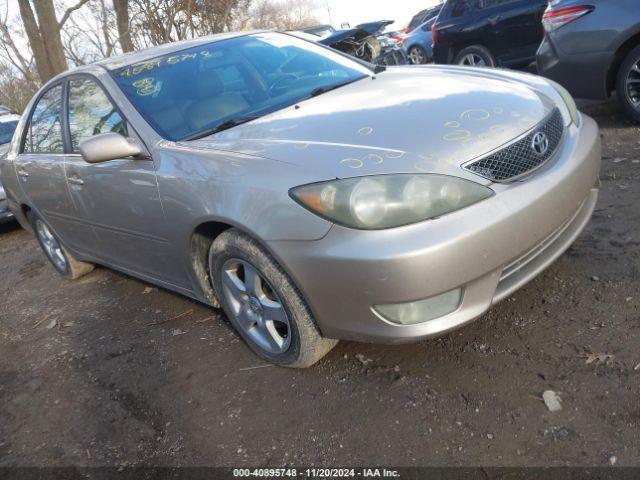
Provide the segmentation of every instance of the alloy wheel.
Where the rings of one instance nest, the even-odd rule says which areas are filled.
[[[274,354],[280,354],[287,351],[291,343],[291,334],[289,318],[282,302],[273,288],[256,267],[243,260],[237,259],[230,259],[224,263],[222,271],[222,285],[225,297],[234,317],[236,323],[250,339],[267,352]]]
[[[426,63],[426,59],[424,54],[420,48],[416,47],[415,47],[410,50],[409,55],[410,61],[411,59],[412,64],[416,65],[420,65]]]
[[[36,221],[36,231],[44,249],[45,253],[58,270],[62,272],[66,271],[68,267],[67,260],[60,244],[45,223],[38,219]]]
[[[640,109],[640,59],[637,59],[636,61],[629,70],[625,82],[625,94],[631,105],[636,109]]]
[[[485,67],[487,65],[484,59],[478,54],[471,53],[464,56],[460,61],[459,65],[472,66]]]

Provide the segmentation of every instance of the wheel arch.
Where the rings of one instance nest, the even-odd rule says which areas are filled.
[[[210,277],[208,256],[211,246],[218,236],[229,229],[238,227],[226,222],[211,219],[202,221],[192,231],[189,241],[189,262],[192,274],[206,301],[216,308],[221,308],[212,286]]]
[[[616,89],[616,84],[618,72],[627,55],[635,48],[640,45],[640,30],[619,46],[610,65],[607,75],[606,84],[606,90],[608,96]]]
[[[20,215],[17,219],[20,224],[22,228],[28,231],[33,234],[35,233],[32,227],[31,220],[32,208],[28,205],[22,202],[19,206],[19,211]]]
[[[460,43],[452,45],[453,54],[452,57],[452,62],[455,62],[459,54],[465,49],[471,47],[481,47],[487,50],[493,57],[497,65],[499,65],[499,61],[488,44],[482,41],[479,38],[475,40],[466,40]]]
[[[209,251],[216,238],[227,230],[234,229],[238,230],[250,237],[262,246],[276,261],[280,267],[288,276],[293,284],[297,288],[312,314],[316,318],[315,310],[304,290],[300,285],[296,277],[287,265],[283,262],[281,257],[264,241],[254,232],[232,221],[221,218],[205,218],[200,220],[192,230],[189,240],[189,265],[192,276],[202,294],[202,299],[208,304],[215,308],[221,308],[219,300],[213,289],[211,282],[209,263]],[[321,326],[317,325],[318,329],[322,331]]]
[[[222,218],[213,217],[200,219],[192,230],[188,242],[188,246],[189,256],[188,260],[190,269],[194,279],[202,294],[205,301],[215,308],[220,308],[219,301],[213,289],[211,282],[209,267],[209,252],[212,244],[221,234],[230,229],[235,229],[240,231],[253,239],[263,247],[278,261],[282,268],[287,269],[281,264],[281,260],[256,233],[230,220]]]

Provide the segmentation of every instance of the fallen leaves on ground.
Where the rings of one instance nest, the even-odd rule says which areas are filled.
[[[603,364],[611,365],[615,359],[615,355],[611,354],[603,353],[588,353],[582,358],[585,358],[585,364]]]

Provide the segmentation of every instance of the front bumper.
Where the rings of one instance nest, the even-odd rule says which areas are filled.
[[[522,182],[492,186],[496,193],[494,197],[439,219],[397,229],[365,232],[334,226],[324,239],[313,242],[270,241],[269,247],[292,277],[306,298],[324,336],[331,338],[373,342],[402,343],[439,335],[468,323],[482,314],[493,304],[505,298],[544,270],[568,248],[588,223],[597,202],[601,156],[600,139],[597,124],[587,116],[580,128],[570,127],[558,152],[543,168]],[[408,326],[395,325],[380,318],[372,310],[373,305],[405,303],[430,298],[458,288],[463,288],[462,302],[455,312],[426,323]]]

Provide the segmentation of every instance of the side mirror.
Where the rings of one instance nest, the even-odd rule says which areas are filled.
[[[143,149],[136,140],[125,137],[117,133],[110,132],[110,133],[99,134],[85,140],[80,143],[80,152],[82,156],[87,163],[100,163],[112,160],[143,155],[145,153]]]

